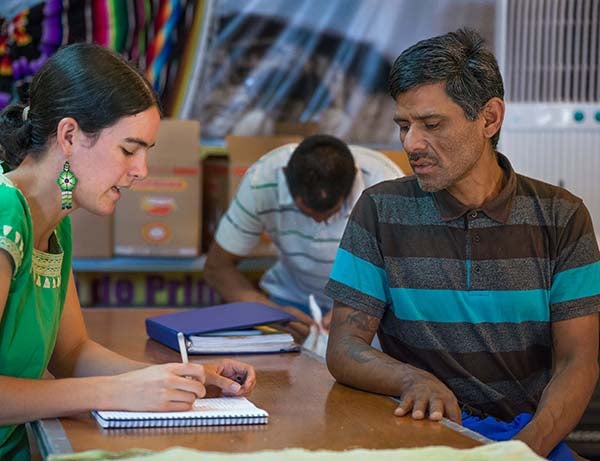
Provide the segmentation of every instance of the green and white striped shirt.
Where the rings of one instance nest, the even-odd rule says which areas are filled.
[[[308,305],[308,294],[314,294],[319,305],[327,309],[331,308],[332,300],[324,295],[323,288],[328,279],[338,245],[351,210],[364,189],[382,181],[403,176],[402,172],[391,160],[381,153],[358,146],[349,146],[358,169],[352,189],[339,212],[325,222],[318,223],[304,214],[297,208],[289,191],[283,170],[298,144],[288,144],[268,152],[249,168],[240,185],[236,195],[225,215],[221,219],[215,237],[219,245],[229,252],[241,256],[248,255],[257,244],[263,231],[268,234],[280,252],[279,261],[264,275],[260,283],[261,288],[272,296],[301,305]]]

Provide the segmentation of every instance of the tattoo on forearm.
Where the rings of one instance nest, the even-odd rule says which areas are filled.
[[[371,346],[364,343],[361,343],[351,338],[345,338],[343,341],[343,350],[347,357],[356,362],[362,364],[375,360],[376,357],[373,356],[373,349]]]
[[[358,311],[355,311],[346,316],[346,317],[342,322],[349,326],[355,328],[365,331],[373,331],[377,328],[379,320],[362,312]]]

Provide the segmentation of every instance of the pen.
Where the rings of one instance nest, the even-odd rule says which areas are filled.
[[[185,341],[185,338],[182,332],[178,332],[177,336],[180,354],[182,363],[188,363],[188,358],[187,349]]]
[[[247,373],[242,373],[244,374],[238,374],[232,379],[235,381],[239,384],[242,385],[245,383],[247,377]]]

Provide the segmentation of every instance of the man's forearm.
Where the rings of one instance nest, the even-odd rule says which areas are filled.
[[[334,308],[327,353],[327,365],[333,376],[340,382],[359,389],[382,394],[401,397],[402,401],[393,413],[399,416],[403,416],[409,413],[416,419],[428,418],[438,420],[445,416],[457,422],[461,420],[459,407],[456,398],[451,390],[433,374],[397,360],[386,354],[373,348],[370,344],[379,327],[379,318],[347,306],[336,304]]]
[[[554,447],[563,440],[566,435],[575,427],[589,402],[598,378],[598,367],[596,363],[590,366],[576,365],[567,366],[555,374],[544,391],[537,410],[533,419],[515,438],[524,442],[541,456],[547,456]]]
[[[360,338],[347,336],[334,345],[330,343],[327,353],[327,363],[330,371],[337,381],[355,388],[377,393],[394,396],[398,396],[402,393],[403,383],[409,373],[404,373],[410,367],[375,349]]]
[[[251,282],[234,266],[229,267],[220,267],[206,270],[205,277],[207,281],[220,295],[226,302],[235,302],[239,301],[256,302],[260,302],[271,305],[273,304],[263,293],[253,286]]]

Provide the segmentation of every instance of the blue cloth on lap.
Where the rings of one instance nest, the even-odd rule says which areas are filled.
[[[513,421],[509,422],[500,421],[490,416],[482,418],[462,412],[462,424],[463,426],[488,438],[495,441],[504,441],[512,439],[518,433],[530,422],[533,416],[532,414],[524,413],[517,415]],[[552,461],[575,461],[575,458],[565,442],[561,442],[554,448],[548,456],[548,459]]]

